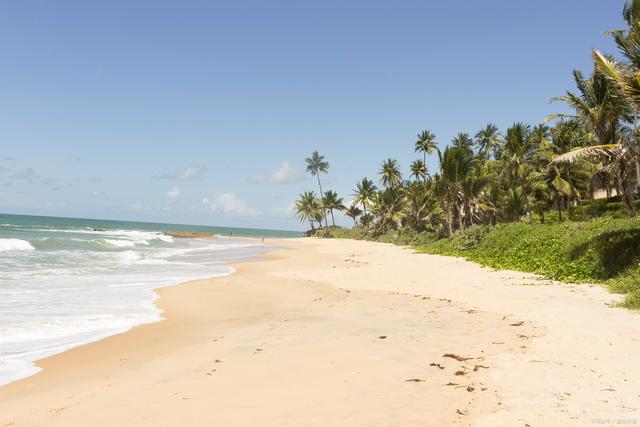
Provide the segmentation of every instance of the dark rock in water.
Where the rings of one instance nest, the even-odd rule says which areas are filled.
[[[216,236],[213,232],[197,231],[167,231],[162,234],[164,234],[176,238],[212,238]]]

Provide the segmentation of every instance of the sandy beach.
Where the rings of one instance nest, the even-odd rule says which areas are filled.
[[[270,425],[438,426],[459,425],[498,426],[532,426],[607,425],[640,423],[640,319],[637,313],[610,306],[617,298],[599,286],[554,284],[523,273],[488,270],[460,259],[412,253],[410,249],[384,244],[343,240],[294,239],[277,241],[274,250],[257,260],[236,265],[237,272],[231,276],[193,282],[160,290],[156,304],[164,310],[165,321],[137,327],[130,331],[38,362],[43,372],[0,388],[0,426],[94,426],[135,425],[164,426],[214,425],[229,426]]]

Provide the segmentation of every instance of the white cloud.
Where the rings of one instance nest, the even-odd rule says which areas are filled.
[[[20,171],[16,172],[9,176],[10,179],[21,180],[26,180],[30,181],[38,176],[32,168],[27,168]]]
[[[273,170],[270,174],[266,175],[257,176],[253,178],[253,181],[259,183],[266,183],[285,184],[293,182],[300,180],[302,176],[298,171],[291,167],[287,161],[282,161],[281,165],[277,169]]]
[[[188,164],[173,172],[166,172],[161,174],[156,177],[162,179],[186,180],[197,179],[203,176],[208,170],[205,166],[196,164]]]
[[[180,188],[174,185],[167,193],[167,197],[168,197],[171,199],[176,199],[181,193],[181,192]]]
[[[226,215],[249,216],[256,216],[261,213],[257,210],[249,207],[244,201],[240,199],[233,193],[222,193],[211,199],[207,197],[202,198],[201,203],[201,211],[207,213],[217,213]]]

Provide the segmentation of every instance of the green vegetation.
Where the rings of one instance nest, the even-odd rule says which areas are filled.
[[[411,147],[421,157],[410,164],[409,173],[404,175],[399,161],[391,157],[378,166],[378,185],[366,176],[355,183],[353,206],[344,206],[343,200],[333,191],[322,192],[320,173],[328,173],[329,163],[316,151],[307,161],[307,171],[318,178],[320,197],[309,191],[300,195],[295,207],[300,220],[310,222],[312,234],[328,237],[347,237],[418,246],[425,252],[461,256],[491,267],[516,269],[539,273],[559,280],[607,283],[614,291],[626,294],[625,306],[640,308],[640,227],[636,216],[640,183],[640,130],[637,125],[640,102],[640,0],[634,0],[624,5],[623,16],[628,25],[627,29],[610,32],[624,59],[619,62],[597,50],[593,52],[594,68],[588,77],[578,70],[573,73],[576,89],[554,99],[570,108],[572,114],[553,114],[534,125],[517,122],[502,132],[491,122],[474,134],[459,132],[442,150],[433,131],[422,130]],[[354,220],[354,229],[329,228],[327,215],[341,209]],[[438,167],[432,175],[427,167],[427,157],[437,153]]]
[[[636,218],[619,219],[604,217],[586,222],[559,222],[552,224],[528,224],[524,223],[500,224],[492,227],[477,225],[451,239],[443,239],[417,248],[422,252],[463,257],[483,265],[498,269],[511,269],[536,273],[558,280],[570,282],[605,283],[614,292],[626,294],[623,306],[640,309],[640,221]]]

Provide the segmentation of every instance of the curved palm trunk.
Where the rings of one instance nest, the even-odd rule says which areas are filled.
[[[316,174],[319,187],[320,195],[321,199],[324,200],[324,196],[320,180],[319,175],[320,177],[320,172],[316,172],[318,173]],[[323,215],[325,220],[325,224],[328,229],[328,222],[326,212],[326,211],[323,207]]]
[[[333,211],[333,209],[331,209],[329,210],[331,215],[333,227],[334,226],[335,228],[336,224],[335,226],[335,221]]]

